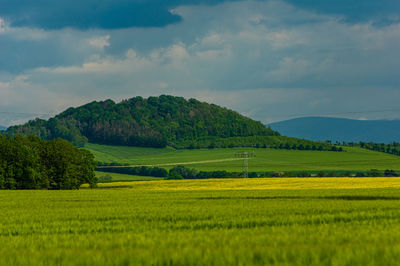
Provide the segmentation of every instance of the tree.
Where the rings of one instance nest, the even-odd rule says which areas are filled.
[[[93,187],[97,182],[94,172],[95,164],[93,155],[89,152],[85,150],[80,150],[67,141],[59,139],[50,141],[42,141],[37,137],[29,136],[25,138],[21,135],[18,135],[14,138],[7,138],[0,136],[0,189],[77,189],[84,183],[88,183]]]

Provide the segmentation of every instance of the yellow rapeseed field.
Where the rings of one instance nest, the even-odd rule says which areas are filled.
[[[378,188],[400,188],[400,178],[392,177],[381,177],[363,178],[341,177],[339,178],[263,178],[233,179],[216,179],[174,180],[151,181],[143,182],[124,182],[102,183],[98,184],[98,188],[123,188],[141,190],[223,190],[268,190],[291,189],[358,189],[365,188],[369,189]]]

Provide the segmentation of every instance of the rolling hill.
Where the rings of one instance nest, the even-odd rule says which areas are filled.
[[[356,120],[340,118],[320,117],[304,117],[268,124],[271,128],[278,131],[283,135],[298,138],[302,138],[317,141],[321,141],[330,140],[334,142],[338,141],[353,142],[361,142],[389,143],[394,141],[399,142],[400,140],[400,120]]]
[[[264,126],[261,122],[255,121],[229,109],[191,99],[187,100],[181,97],[162,95],[161,96],[145,98],[137,97],[117,103],[111,100],[92,102],[77,108],[70,108],[58,115],[46,121],[39,119],[33,120],[23,125],[8,128],[6,134],[12,136],[19,133],[24,135],[33,134],[45,139],[63,138],[70,141],[79,146],[83,146],[86,142],[95,143],[132,146],[155,147],[164,147],[168,145],[172,146],[181,142],[190,143],[197,140],[206,138],[228,138],[258,136],[279,136],[279,133]]]

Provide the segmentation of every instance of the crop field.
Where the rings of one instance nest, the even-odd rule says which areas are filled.
[[[98,161],[103,162],[125,163],[133,166],[144,165],[158,166],[168,168],[180,164],[188,167],[206,171],[219,170],[225,170],[229,172],[240,172],[242,168],[242,162],[239,158],[235,158],[235,153],[241,151],[253,151],[257,157],[249,159],[249,171],[282,171],[311,170],[366,170],[375,169],[384,170],[389,169],[396,170],[400,170],[400,156],[391,155],[359,148],[349,147],[343,147],[347,152],[311,151],[287,150],[265,149],[247,149],[243,148],[225,149],[175,150],[171,148],[158,149],[156,148],[147,148],[112,146],[93,144],[88,144],[85,148],[92,151]]]
[[[290,178],[266,179],[190,180],[174,181],[124,182],[126,188],[118,183],[104,184],[98,189],[82,189],[78,191],[0,191],[0,265],[235,265],[397,265],[400,260],[400,178]]]
[[[180,180],[161,180],[149,182],[115,182],[98,184],[98,188],[126,188],[138,190],[157,190],[162,191],[195,190],[270,190],[283,189],[288,190],[323,189],[370,189],[395,188],[400,189],[400,178],[388,177],[371,177],[357,178],[351,177],[321,178],[235,178]],[[83,185],[85,189],[89,185]]]

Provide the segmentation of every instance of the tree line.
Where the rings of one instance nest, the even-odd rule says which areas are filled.
[[[158,177],[166,177],[168,176],[168,172],[166,169],[158,167],[141,166],[135,167],[118,167],[112,166],[114,167],[100,167],[96,169],[98,171],[111,173],[115,173],[131,175],[145,176]],[[99,166],[104,166],[105,164],[100,163]]]
[[[361,148],[365,148],[370,150],[382,152],[391,154],[395,155],[400,156],[400,143],[395,142],[388,144],[378,143],[380,144],[369,142],[371,143],[368,143],[360,142],[359,145]]]
[[[190,168],[185,167],[181,165],[179,165],[172,168],[168,171],[166,169],[158,167],[143,166],[131,167],[104,166],[96,169],[97,171],[109,173],[115,173],[132,175],[145,176],[158,177],[162,177],[166,179],[193,179],[216,178],[222,178],[231,177],[233,173],[229,173],[226,171],[207,171],[209,172],[202,171],[198,172],[197,170]]]
[[[331,151],[344,151],[341,147],[324,142],[319,142],[295,138],[283,136],[249,136],[245,137],[237,137],[221,138],[211,137],[201,138],[195,141],[186,140],[178,142],[172,147],[179,149],[194,149],[207,148],[211,149],[216,148],[230,148],[241,147],[264,148],[278,149],[295,150]]]
[[[193,168],[189,168],[182,165],[176,165],[168,171],[162,168],[156,167],[141,166],[137,167],[114,167],[98,168],[97,171],[112,173],[116,173],[132,175],[162,177],[166,179],[200,179],[223,178],[242,178],[242,172],[228,172],[223,170],[211,171],[199,171]],[[248,174],[249,178],[272,177],[398,177],[400,173],[393,170],[385,170],[369,169],[371,170],[357,171],[338,170],[320,171],[278,171],[256,172],[249,172]]]
[[[287,177],[397,177],[400,175],[396,171],[387,169],[383,171],[384,170],[370,169],[372,170],[358,171],[335,170],[327,171],[292,171],[278,172],[274,171],[264,172],[249,172],[248,175],[249,178]],[[182,165],[178,165],[170,169],[169,174],[167,179],[198,179],[221,178],[239,178],[243,177],[242,173],[238,172],[216,171],[197,171],[196,169],[188,168]]]
[[[35,136],[26,136],[18,135],[14,137],[0,136],[0,189],[78,189],[83,183],[89,183],[91,187],[96,186],[96,179],[94,171],[96,166],[93,155],[88,151],[77,148],[66,140],[60,139],[45,141]]]
[[[338,142],[335,144],[340,145],[354,147],[359,147],[370,150],[387,153],[390,154],[400,156],[400,143],[396,142],[394,142],[387,144],[383,143],[365,142],[344,142],[340,143]]]

